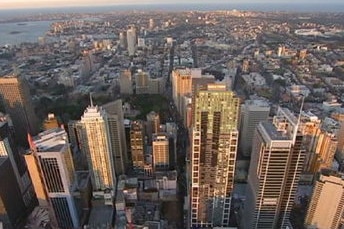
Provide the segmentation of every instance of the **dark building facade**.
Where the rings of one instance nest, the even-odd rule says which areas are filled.
[[[22,78],[14,76],[8,76],[0,78],[0,98],[2,105],[7,113],[11,116],[15,130],[17,143],[23,146],[27,146],[27,133],[29,133],[33,136],[38,133],[38,121],[34,111],[33,105],[31,99],[28,83]]]
[[[38,203],[27,168],[23,155],[20,153],[14,142],[13,134],[14,135],[13,128],[9,124],[7,116],[0,116],[0,159],[5,161],[3,167],[0,172],[4,178],[0,178],[0,185],[3,191],[2,195],[3,195],[2,205],[3,209],[2,212],[9,212],[10,221],[13,225],[13,228],[17,228],[17,225],[21,223],[22,217],[26,218],[33,210]],[[14,210],[14,214],[12,208],[13,206],[18,207],[19,211]],[[23,202],[24,207],[20,206]],[[13,201],[12,202],[12,198],[17,200]],[[8,162],[10,165],[6,166]],[[19,189],[19,195],[17,192]]]
[[[0,179],[1,183],[0,188],[0,220],[3,224],[3,228],[8,229],[20,229],[24,227],[25,221],[28,215],[27,209],[23,200],[20,188],[16,180],[16,177],[9,158],[7,157],[0,157]]]

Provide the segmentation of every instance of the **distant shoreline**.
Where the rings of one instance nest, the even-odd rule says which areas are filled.
[[[126,4],[128,5],[120,4],[115,5],[93,6],[79,6],[63,7],[41,8],[15,9],[0,9],[1,14],[0,17],[7,16],[11,13],[21,13],[25,15],[30,15],[40,13],[99,13],[115,11],[131,11],[135,10],[144,11],[155,11],[159,10],[166,11],[184,11],[195,10],[204,11],[227,10],[231,10],[235,9],[239,10],[256,11],[263,11],[267,12],[271,11],[304,12],[330,12],[344,13],[344,4],[337,4],[317,3],[313,4],[293,3],[288,4],[282,3],[258,4],[244,3],[240,4],[226,3],[213,3],[215,4],[207,3],[197,4],[193,3],[185,4],[178,3],[176,4]]]

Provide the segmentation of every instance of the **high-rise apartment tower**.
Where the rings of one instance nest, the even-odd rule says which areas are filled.
[[[225,85],[219,84],[210,84],[205,88],[198,91],[194,96],[193,125],[192,129],[191,150],[191,185],[190,212],[189,219],[191,228],[209,228],[217,226],[228,226],[229,222],[231,198],[232,194],[234,180],[235,162],[237,153],[238,135],[238,130],[239,100],[232,91],[228,91]]]

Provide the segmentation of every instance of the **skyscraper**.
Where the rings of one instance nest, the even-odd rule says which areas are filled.
[[[144,155],[144,128],[142,122],[138,121],[135,121],[131,123],[130,136],[130,141],[131,151],[132,161],[134,169],[144,170],[143,169],[145,164]]]
[[[241,116],[240,139],[240,149],[244,156],[251,156],[252,143],[253,135],[256,128],[260,121],[265,121],[269,117],[270,107],[267,101],[261,100],[246,100],[244,105],[242,105],[241,110]]]
[[[152,19],[149,19],[148,29],[151,30],[153,30],[155,26],[154,19],[150,18]]]
[[[146,133],[149,139],[150,144],[151,143],[153,134],[156,134],[160,132],[160,118],[159,114],[153,111],[149,112],[146,117],[147,118],[146,129]]]
[[[337,229],[342,221],[342,217],[344,209],[344,181],[343,174],[337,173],[333,171],[327,170],[322,170],[317,179],[310,201],[307,213],[305,220],[305,225],[307,228],[328,229]]]
[[[320,132],[321,124],[321,120],[316,116],[310,112],[302,112],[301,114],[299,128],[303,136],[303,142],[305,147],[306,153],[304,164],[304,172],[307,173],[314,171],[314,162],[317,161],[317,156],[315,153],[316,145],[317,141],[317,137],[321,131]]]
[[[332,117],[339,122],[339,129],[337,132],[337,136],[338,142],[336,156],[339,161],[344,161],[344,113],[334,113],[333,112]]]
[[[107,115],[107,121],[109,133],[109,141],[114,160],[115,171],[117,176],[125,174],[127,168],[128,162],[128,156],[125,135],[124,122],[124,118],[122,106],[122,100],[116,100],[116,101],[108,103],[102,106],[105,111],[106,111]]]
[[[153,137],[152,145],[153,151],[153,167],[154,171],[164,170],[168,170],[169,166],[169,139],[167,135],[163,133],[158,133],[160,134],[154,134]]]
[[[191,152],[191,188],[190,211],[190,226],[193,228],[208,228],[216,226],[228,226],[229,222],[230,208],[233,185],[238,139],[238,130],[239,100],[232,91],[228,91],[225,85],[217,84],[209,84],[206,88],[198,91],[194,96],[193,125],[192,129]]]
[[[120,32],[119,35],[119,43],[121,48],[126,48],[127,46],[127,40],[126,33],[124,32]]]
[[[0,221],[4,225],[2,225],[4,229],[11,229],[24,228],[26,218],[29,214],[26,207],[22,197],[21,191],[18,183],[16,179],[16,176],[9,158],[7,157],[0,157],[0,179],[1,183],[0,188]]]
[[[337,147],[338,142],[336,137],[335,134],[323,131],[317,137],[317,141],[316,148],[314,153],[316,156],[313,161],[311,171],[314,173],[319,172],[320,170],[325,168],[330,169],[332,166]]]
[[[34,208],[37,204],[37,199],[35,195],[30,177],[28,171],[28,169],[23,156],[16,146],[13,135],[14,135],[13,128],[10,124],[11,123],[8,116],[4,116],[0,115],[0,158],[4,158],[9,159],[9,163],[11,164],[11,169],[15,176],[15,180],[11,181],[12,185],[18,186],[20,191],[21,195],[20,197],[15,197],[21,199],[25,205],[25,209],[24,210],[23,215],[30,213]],[[0,182],[2,187],[3,184]]]
[[[115,166],[113,155],[111,149],[111,145],[109,137],[108,118],[106,113],[104,109],[98,106],[94,106],[91,101],[91,105],[87,107],[81,119],[80,124],[80,138],[81,150],[87,159],[88,167],[90,171],[91,175],[92,186],[94,191],[104,191],[108,189],[113,190],[116,184],[116,178],[114,164]]]
[[[212,84],[215,83],[215,77],[212,75],[202,75],[201,73],[201,69],[191,69],[191,73],[192,77],[191,82],[191,92],[187,94],[182,97],[182,109],[181,114],[183,118],[184,124],[187,128],[191,128],[193,118],[192,117],[193,114],[192,109],[193,103],[192,105],[192,100],[193,96],[199,89],[206,88],[208,84]]]
[[[19,144],[23,146],[27,146],[27,132],[35,136],[38,132],[38,121],[36,115],[35,115],[33,106],[28,85],[24,78],[11,75],[0,78],[0,91],[1,101],[4,106],[6,112],[10,115],[13,122],[14,127],[16,135],[16,140]]]
[[[138,70],[138,71],[135,75],[135,82],[136,94],[148,94],[149,92],[149,76],[147,72],[143,72],[142,70]]]
[[[321,120],[316,116],[310,112],[302,112],[300,122],[299,129],[303,136],[303,141],[306,151],[306,156],[304,166],[304,172],[310,175],[314,175],[322,169],[325,168],[331,168],[332,166],[338,143],[335,131],[326,125],[321,125]]]
[[[135,54],[137,43],[137,39],[136,28],[133,26],[131,26],[127,31],[127,47],[129,55],[129,56],[133,56]]]
[[[123,94],[133,94],[133,85],[131,71],[129,70],[125,70],[121,71],[119,80],[120,86],[120,93]]]
[[[68,123],[68,133],[69,139],[72,149],[75,148],[76,148],[76,152],[78,150],[80,150],[81,144],[81,135],[80,137],[81,131],[81,125],[79,121],[75,120],[70,120]]]
[[[177,68],[172,73],[172,97],[178,111],[182,117],[184,122],[184,126],[191,127],[192,119],[192,97],[196,91],[202,88],[211,83],[215,83],[215,77],[212,75],[202,75],[201,69],[193,68],[194,69],[184,68]]]
[[[172,96],[175,104],[179,113],[183,115],[182,108],[182,97],[192,91],[192,83],[191,79],[192,79],[191,69],[186,69],[182,68],[184,69],[175,69],[172,73]]]
[[[242,221],[244,229],[264,229],[268,228],[275,229],[284,229],[288,226],[290,213],[294,200],[304,161],[305,153],[302,147],[302,136],[298,131],[298,120],[289,110],[280,108],[273,122],[269,121],[261,122],[257,128],[254,137],[248,179],[248,186],[246,192],[246,197]]]
[[[50,216],[55,217],[59,228],[65,229],[78,228],[80,226],[78,213],[75,201],[73,195],[74,172],[74,167],[69,145],[67,134],[64,129],[58,128],[53,128],[45,131],[34,137],[30,145],[33,148],[31,153],[25,156],[27,160],[31,177],[34,183],[35,190],[39,199],[41,207],[46,207],[53,211]]]

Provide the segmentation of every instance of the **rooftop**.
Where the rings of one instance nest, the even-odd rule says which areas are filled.
[[[164,177],[164,176],[168,178],[168,180],[176,180],[177,178],[177,171],[175,170],[171,171],[166,171],[156,172],[156,178],[160,178]]]
[[[327,177],[334,176],[332,177],[342,178],[340,179],[344,180],[344,174],[337,171],[336,171],[329,169],[322,169],[320,173],[320,175],[322,175]]]
[[[159,211],[159,206],[160,205],[149,202],[137,202],[136,206],[135,207],[132,212],[132,218],[135,224],[143,224],[147,221],[151,221],[160,220]]]
[[[92,209],[90,214],[89,221],[88,225],[92,228],[104,228],[104,229],[108,228],[109,225],[112,225],[113,217],[114,210],[112,206],[106,205],[103,204],[103,200],[95,200],[97,201],[92,201]]]
[[[42,132],[37,135],[37,136],[33,137],[33,141],[39,152],[56,152],[61,151],[66,144],[68,144],[68,139],[67,134],[65,130],[61,128],[54,128]]]
[[[187,68],[180,68],[173,70],[180,75],[190,75],[191,77],[191,69]]]
[[[259,126],[261,130],[263,130],[266,135],[269,139],[273,141],[276,140],[290,140],[290,139],[284,132],[280,131],[278,131],[276,127],[275,127],[271,121],[262,121]]]
[[[254,99],[256,100],[247,100],[245,101],[245,105],[250,106],[266,107],[270,109],[270,107],[269,103],[265,100],[260,100]]]

